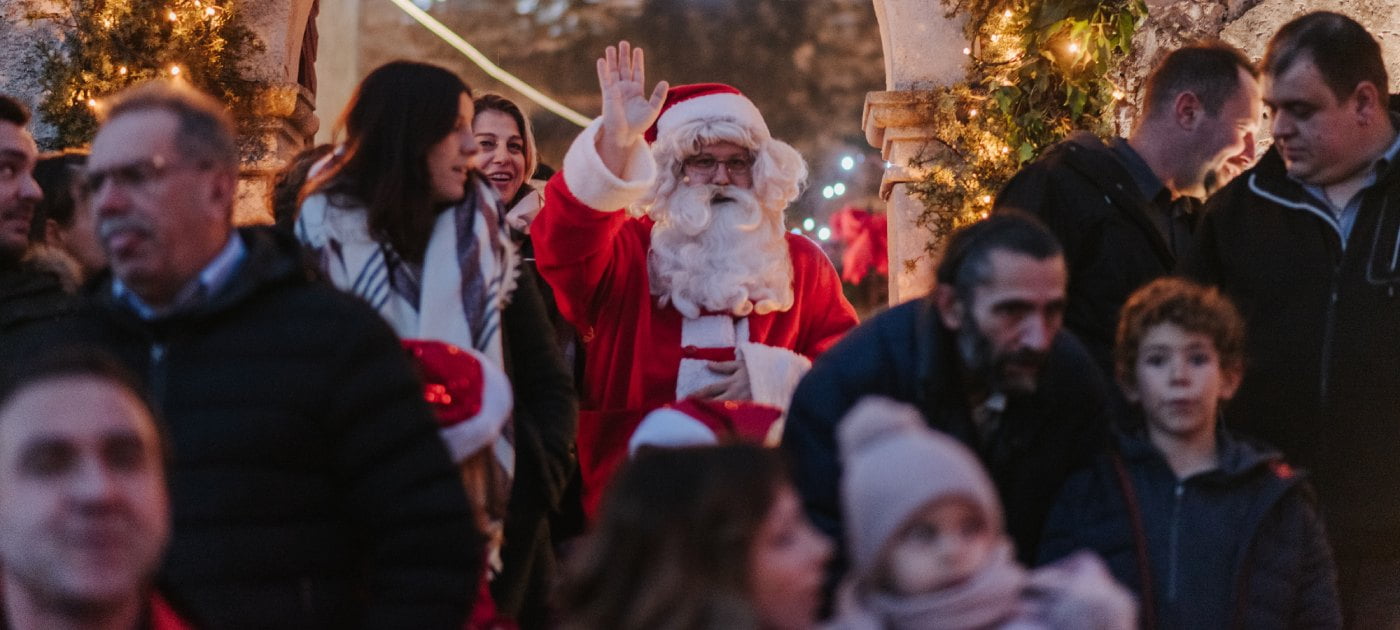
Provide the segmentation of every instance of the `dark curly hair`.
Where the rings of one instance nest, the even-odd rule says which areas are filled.
[[[1235,305],[1216,288],[1204,286],[1181,278],[1168,277],[1158,279],[1137,290],[1127,301],[1122,309],[1116,336],[1116,370],[1120,382],[1131,383],[1136,382],[1136,367],[1141,341],[1153,327],[1166,323],[1173,324],[1190,333],[1203,334],[1211,339],[1223,369],[1243,371],[1245,359],[1245,324]]]

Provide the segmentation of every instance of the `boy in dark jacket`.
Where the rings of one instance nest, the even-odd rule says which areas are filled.
[[[1309,485],[1274,452],[1236,437],[1217,423],[1217,407],[1233,395],[1242,377],[1244,331],[1239,312],[1219,292],[1179,279],[1164,277],[1136,292],[1125,305],[1117,332],[1116,367],[1120,385],[1140,416],[1124,426],[1110,451],[1066,483],[1048,521],[1039,554],[1041,563],[1056,560],[1080,548],[1092,549],[1106,560],[1115,578],[1138,594],[1145,628],[1341,628],[1335,569]]]

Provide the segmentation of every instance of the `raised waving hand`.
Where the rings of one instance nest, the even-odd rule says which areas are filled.
[[[604,57],[597,60],[596,65],[602,97],[602,124],[596,140],[596,147],[603,162],[614,174],[623,177],[627,159],[635,144],[643,139],[644,134],[658,116],[668,88],[667,81],[658,82],[648,98],[644,92],[645,76],[644,54],[642,48],[633,48],[625,39],[616,46],[607,47]]]

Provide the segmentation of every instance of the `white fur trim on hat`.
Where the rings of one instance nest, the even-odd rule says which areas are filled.
[[[461,349],[473,356],[480,365],[482,372],[483,387],[481,407],[476,416],[440,430],[440,436],[446,444],[454,462],[459,463],[491,445],[500,437],[513,409],[513,393],[508,379],[504,372],[483,354],[471,349]]]
[[[629,155],[623,177],[618,177],[604,164],[595,144],[602,122],[600,118],[595,120],[574,140],[564,159],[563,173],[564,181],[571,194],[581,202],[594,210],[611,212],[625,208],[639,200],[649,191],[656,176],[655,160],[648,146],[642,142],[637,142]]]
[[[674,448],[690,446],[702,446],[718,444],[718,437],[707,425],[686,413],[669,407],[663,407],[650,412],[638,426],[629,440],[628,449],[629,457],[643,446],[652,446]]]
[[[730,118],[754,132],[757,141],[764,141],[771,137],[768,127],[757,107],[747,98],[739,94],[724,92],[718,92],[690,98],[674,104],[663,112],[656,123],[658,139],[689,122],[703,119]]]

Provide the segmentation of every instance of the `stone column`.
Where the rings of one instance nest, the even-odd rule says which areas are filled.
[[[933,260],[929,249],[936,235],[917,221],[925,206],[908,193],[907,183],[918,180],[921,173],[910,165],[914,159],[934,159],[941,148],[934,140],[935,131],[925,113],[931,109],[926,106],[937,97],[937,89],[965,79],[967,57],[961,52],[968,44],[963,31],[964,17],[949,18],[942,3],[931,0],[874,0],[884,53],[888,91],[868,93],[863,114],[863,128],[869,143],[880,150],[888,165],[881,184],[881,197],[887,201],[890,257],[889,302],[895,304],[925,295],[933,286]]]
[[[263,43],[265,50],[245,65],[247,76],[259,83],[259,93],[254,106],[253,136],[245,148],[240,177],[239,197],[235,207],[235,222],[239,224],[270,223],[272,218],[269,196],[273,176],[297,153],[310,144],[319,126],[313,94],[298,83],[302,40],[313,0],[249,0],[242,8],[247,25]]]

